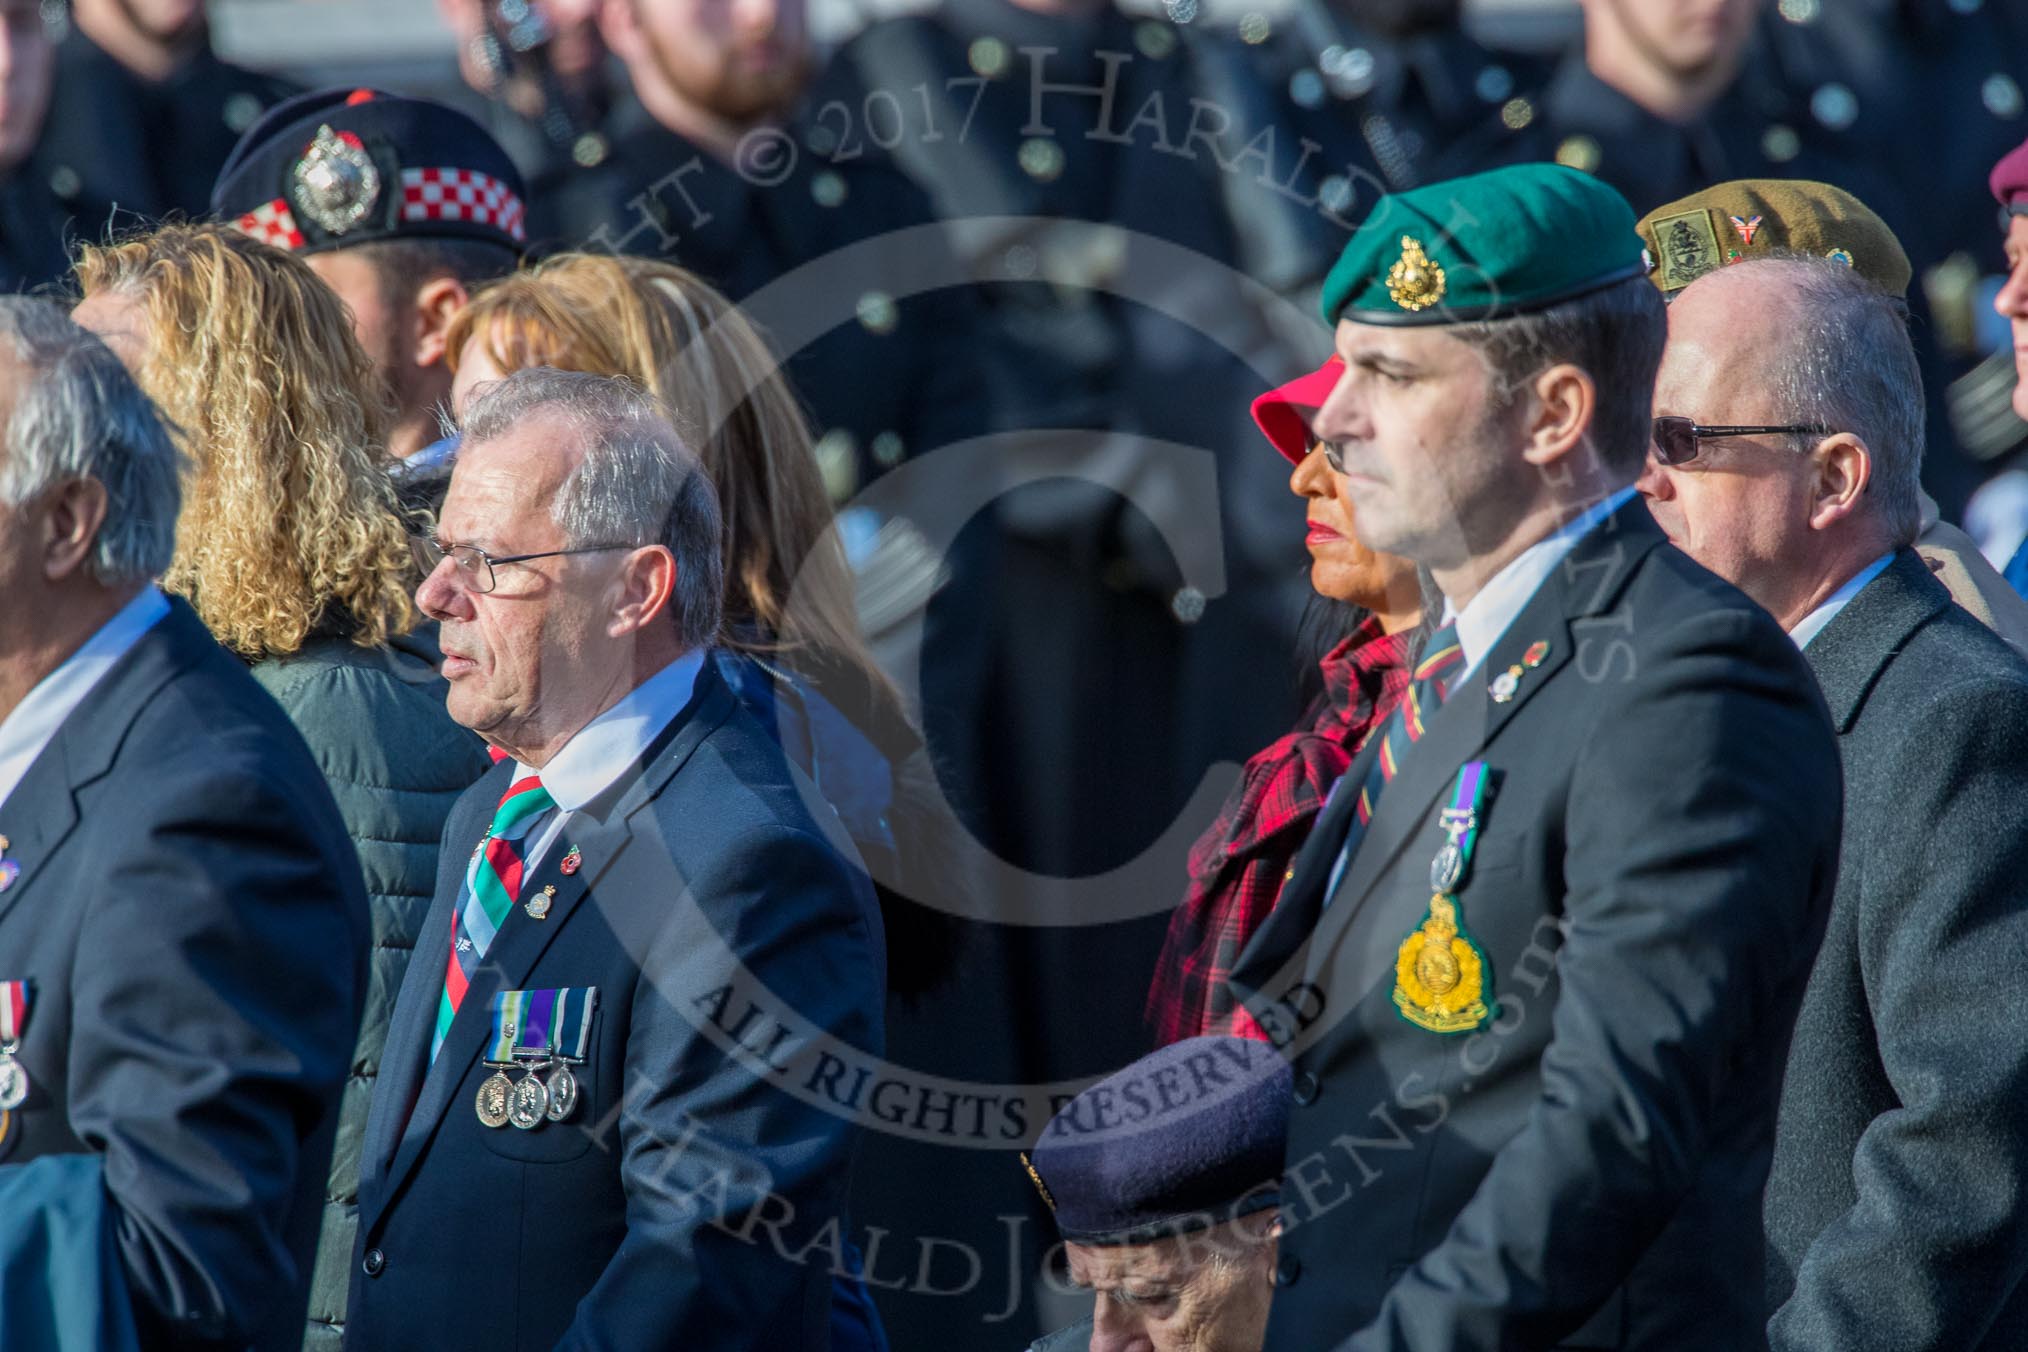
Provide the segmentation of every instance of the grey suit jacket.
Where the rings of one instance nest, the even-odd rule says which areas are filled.
[[[1829,927],[1794,1033],[1766,1202],[1772,1343],[1778,1349],[1997,1349],[2023,1346],[2028,1319],[2028,1229],[2019,1222],[2028,1205],[2028,962],[2028,662],[1959,608],[1913,553],[1905,549],[1806,649],[1837,725],[1847,794],[1842,861]]]

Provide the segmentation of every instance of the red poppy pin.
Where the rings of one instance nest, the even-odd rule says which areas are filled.
[[[578,872],[582,864],[582,855],[580,849],[573,844],[562,859],[559,866],[561,873],[566,876],[571,876]]]

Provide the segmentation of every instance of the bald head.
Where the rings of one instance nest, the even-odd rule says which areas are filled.
[[[1744,261],[1706,275],[1681,292],[1669,309],[1669,338],[1656,388],[1656,414],[1688,417],[1700,425],[1818,426],[1827,432],[1750,434],[1699,440],[1697,458],[1679,467],[1651,464],[1640,485],[1670,538],[1788,622],[1787,610],[1813,597],[1826,576],[1913,541],[1919,527],[1919,478],[1923,433],[1923,392],[1902,306],[1842,263],[1805,256]]]

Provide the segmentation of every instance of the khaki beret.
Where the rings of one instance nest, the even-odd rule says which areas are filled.
[[[1853,267],[1882,291],[1904,299],[1913,272],[1908,258],[1887,223],[1850,193],[1828,184],[1806,180],[1759,179],[1728,181],[1662,206],[1641,219],[1637,228],[1649,252],[1652,282],[1668,297],[1708,271],[1759,254],[1780,252],[1833,258]]]

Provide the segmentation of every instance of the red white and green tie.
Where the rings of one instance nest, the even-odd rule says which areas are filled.
[[[472,976],[516,902],[523,882],[525,860],[524,841],[535,824],[556,803],[537,777],[530,776],[512,783],[500,802],[488,832],[468,866],[462,902],[453,916],[452,940],[431,1049],[433,1063],[467,991]]]

